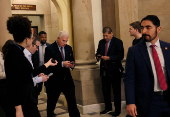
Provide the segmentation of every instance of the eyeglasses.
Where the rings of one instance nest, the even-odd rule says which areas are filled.
[[[34,46],[35,45],[38,50],[39,48],[40,47],[35,44],[32,45]]]

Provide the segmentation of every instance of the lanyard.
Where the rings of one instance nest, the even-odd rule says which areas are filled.
[[[13,45],[15,45],[21,50],[22,50],[20,46],[16,44]]]

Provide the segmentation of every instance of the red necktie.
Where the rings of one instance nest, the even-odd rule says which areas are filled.
[[[64,59],[63,48],[62,46],[61,48],[61,55],[64,61]]]
[[[107,54],[108,46],[108,42],[106,42],[105,49],[105,57]]]
[[[105,47],[105,57],[107,54],[108,46],[108,42],[106,42]],[[105,69],[106,67],[106,60],[105,62]]]
[[[157,52],[155,48],[156,45],[151,45],[152,49],[152,53],[154,61],[157,74],[159,83],[160,84],[160,88],[165,91],[167,89],[167,85],[163,71],[161,65]]]

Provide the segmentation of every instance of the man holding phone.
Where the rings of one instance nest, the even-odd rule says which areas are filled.
[[[68,33],[65,31],[61,31],[58,35],[57,40],[52,44],[45,48],[45,62],[46,62],[51,58],[58,61],[58,62],[57,66],[51,67],[49,67],[49,73],[52,72],[53,74],[49,80],[45,83],[47,95],[47,117],[54,117],[55,115],[54,110],[59,97],[61,92],[64,94],[67,100],[68,106],[69,116],[72,117],[80,117],[80,114],[76,104],[75,91],[75,86],[70,72],[70,68],[73,69],[75,65],[73,54],[73,52],[71,46],[67,45],[67,40],[68,42],[69,37]]]
[[[104,97],[105,106],[105,110],[104,110],[99,114],[104,114],[108,113],[114,116],[119,116],[119,115],[121,112],[121,75],[122,77],[121,71],[122,67],[121,60],[122,60],[124,56],[124,52],[123,43],[121,40],[114,37],[113,38],[113,33],[111,28],[109,27],[104,27],[103,30],[103,35],[104,39],[100,40],[99,43],[96,55],[96,57],[99,62],[100,59],[100,73],[102,85],[102,89]],[[114,97],[115,112],[110,112],[112,111],[111,94],[111,85],[112,85]]]
[[[38,99],[39,91],[37,85],[38,83],[45,82],[49,79],[50,76],[44,74],[44,73],[47,69],[46,68],[50,67],[48,66],[53,66],[57,65],[57,61],[53,61],[52,63],[51,59],[46,63],[43,65],[39,67],[35,68],[34,67],[32,60],[32,56],[37,50],[38,52],[38,48],[40,44],[40,40],[38,36],[37,38],[34,34],[34,39],[31,46],[26,48],[25,48],[23,52],[24,52],[25,56],[31,64],[34,70],[33,74],[31,75],[35,77],[31,78],[33,79],[33,81],[35,89],[35,94],[37,103],[38,103]]]

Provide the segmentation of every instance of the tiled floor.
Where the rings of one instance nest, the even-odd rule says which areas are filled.
[[[69,115],[66,107],[64,106],[63,105],[63,104],[59,102],[59,103],[56,104],[56,108],[54,112],[57,114],[57,117],[69,117]],[[39,102],[38,107],[40,111],[41,117],[47,117],[46,114],[46,108],[47,104],[46,106],[46,100],[44,100],[44,99],[40,97],[39,100]],[[93,112],[95,113],[83,114],[81,114],[81,117],[112,117],[112,116],[108,114],[102,115],[101,115],[98,113]],[[122,113],[118,116],[121,117],[125,117],[126,115],[126,110],[124,109],[120,111],[122,111]]]

